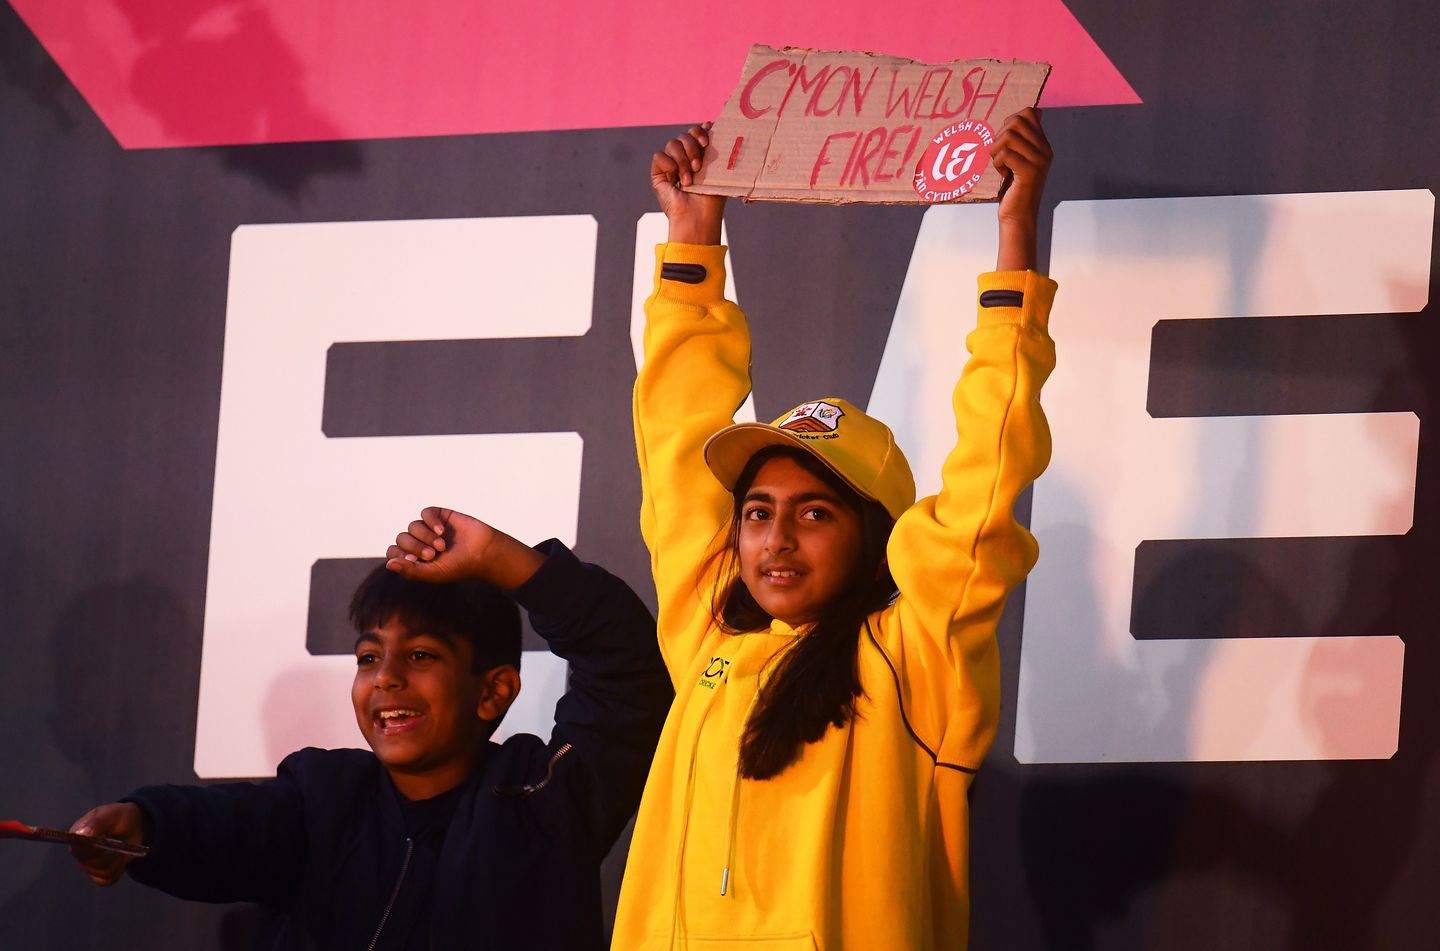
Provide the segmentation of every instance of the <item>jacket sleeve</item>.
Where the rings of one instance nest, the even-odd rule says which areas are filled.
[[[1055,350],[1047,329],[1056,283],[1034,272],[1004,272],[981,275],[978,327],[967,336],[968,359],[952,396],[958,436],[942,467],[940,494],[920,500],[897,521],[888,546],[889,563],[901,595],[880,617],[876,635],[897,673],[908,716],[921,741],[945,763],[967,769],[978,769],[998,723],[1000,676],[995,630],[1007,597],[1034,565],[1039,549],[1032,535],[1013,518],[1017,497],[1047,466],[1051,448],[1049,429],[1039,402],[1040,389],[1054,366]]]
[[[247,901],[285,907],[296,892],[304,864],[306,845],[303,798],[286,759],[274,779],[257,783],[231,783],[200,787],[168,785],[145,787],[132,792],[124,801],[136,803],[144,812],[150,833],[148,856],[130,863],[126,871],[137,881],[183,899],[211,902]]]
[[[702,577],[729,516],[730,497],[709,472],[702,455],[705,440],[730,423],[750,391],[750,339],[745,317],[737,305],[725,299],[724,246],[658,245],[654,293],[647,299],[643,365],[634,387],[633,414],[642,488],[641,530],[649,552],[657,593],[661,650],[672,677],[678,682],[699,650],[707,625],[698,622],[697,613],[709,614],[710,579]]]
[[[583,563],[563,544],[553,539],[537,547],[547,558],[535,575],[513,594],[529,614],[533,628],[570,667],[568,690],[558,703],[548,756],[554,784],[569,790],[571,808],[577,808],[594,834],[598,855],[604,855],[635,810],[673,694],[657,645],[654,619],[642,601],[624,582],[597,566]]]

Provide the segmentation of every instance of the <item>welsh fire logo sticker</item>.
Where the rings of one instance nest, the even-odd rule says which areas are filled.
[[[946,126],[934,136],[916,168],[913,184],[915,191],[924,201],[933,203],[953,201],[971,191],[979,182],[990,163],[989,149],[994,143],[994,131],[982,120],[968,119]]]
[[[835,431],[844,412],[841,408],[825,401],[817,401],[799,406],[783,421],[779,424],[779,428],[802,433],[823,433]]]

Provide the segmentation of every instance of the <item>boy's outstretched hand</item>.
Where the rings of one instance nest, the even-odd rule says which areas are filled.
[[[424,509],[419,517],[397,536],[386,552],[386,568],[409,579],[435,583],[447,583],[478,578],[510,591],[526,582],[544,560],[541,555],[510,536],[471,516],[445,508],[432,506]]]
[[[142,810],[133,803],[111,803],[94,808],[86,813],[72,825],[69,831],[80,834],[118,839],[133,845],[144,845],[144,820]],[[109,886],[115,884],[134,857],[75,843],[70,848],[72,856],[92,881],[101,886]]]
[[[1031,107],[1016,113],[1006,119],[990,149],[993,165],[1005,175],[998,210],[1000,238],[997,270],[1022,270],[1035,268],[1038,219],[1045,181],[1053,158],[1053,152],[1041,124],[1039,109]]]
[[[650,170],[651,184],[661,208],[669,222],[669,241],[705,245],[719,245],[722,223],[725,197],[687,193],[682,188],[693,183],[694,175],[702,167],[712,122],[693,127],[668,142],[662,151],[653,153]]]

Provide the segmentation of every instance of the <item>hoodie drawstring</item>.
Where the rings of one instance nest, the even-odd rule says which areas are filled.
[[[730,808],[725,856],[725,863],[722,874],[720,894],[723,898],[727,893],[729,882],[730,869],[734,859],[739,802],[740,776],[738,763],[732,781]]]
[[[741,779],[739,757],[739,744],[737,743],[736,763],[732,778],[724,864],[721,880],[720,895],[725,897],[729,890],[730,871],[734,861],[737,837]],[[759,683],[757,689],[750,699],[742,723],[748,724],[759,696]]]

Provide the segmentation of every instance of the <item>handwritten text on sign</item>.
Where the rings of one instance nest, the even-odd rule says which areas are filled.
[[[713,128],[705,165],[691,191],[759,199],[822,202],[922,203],[962,197],[928,198],[915,185],[918,164],[932,138],[958,121],[977,120],[997,129],[1005,117],[1037,102],[1050,68],[1046,64],[976,60],[933,65],[871,53],[815,51],[752,46],[741,79]],[[1001,183],[1000,173],[988,168],[963,195],[965,201],[994,199]],[[948,192],[930,189],[931,196]]]

